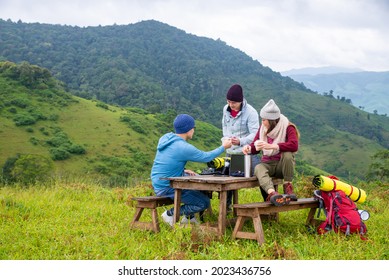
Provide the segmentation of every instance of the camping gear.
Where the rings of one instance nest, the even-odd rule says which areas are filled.
[[[313,185],[323,191],[330,191],[334,190],[335,191],[342,190],[347,196],[351,198],[352,201],[360,203],[364,203],[366,199],[366,192],[363,190],[341,181],[336,177],[332,176],[316,175],[313,179]]]
[[[245,175],[245,155],[241,154],[231,154],[231,158],[229,172],[229,176],[238,177],[244,177]]]
[[[354,202],[341,190],[333,190],[329,191],[315,190],[314,193],[315,198],[319,200],[320,204],[318,214],[319,218],[322,209],[325,209],[326,220],[320,224],[316,231],[320,234],[324,234],[332,230],[335,232],[342,232],[347,235],[354,233],[359,233],[361,237],[367,233],[367,229],[361,218],[361,216]]]

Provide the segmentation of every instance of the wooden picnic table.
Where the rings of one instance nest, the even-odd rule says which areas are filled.
[[[252,188],[258,186],[258,181],[255,176],[247,178],[248,177],[238,177],[211,175],[200,175],[198,176],[193,176],[171,177],[165,179],[170,180],[171,187],[175,189],[174,204],[174,222],[177,223],[180,217],[179,211],[181,204],[181,194],[183,189],[217,192],[220,192],[219,203],[219,211],[217,228],[213,228],[217,233],[220,238],[225,233],[227,221],[226,216],[227,218],[227,191],[234,191],[233,200],[233,204],[238,204],[238,190],[244,188]]]

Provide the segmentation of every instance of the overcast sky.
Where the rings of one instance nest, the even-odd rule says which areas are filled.
[[[160,21],[183,30],[188,33],[224,41],[230,46],[240,49],[254,59],[278,72],[305,67],[335,66],[350,68],[357,68],[369,71],[389,71],[389,0],[221,0],[60,0],[0,0],[0,18],[4,20],[10,19],[15,22],[19,20],[30,23],[34,22],[83,26],[90,26],[120,24],[129,24],[151,19]]]

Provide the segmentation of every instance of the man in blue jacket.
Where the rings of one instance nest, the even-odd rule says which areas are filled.
[[[157,196],[166,196],[174,199],[174,190],[170,185],[170,180],[161,180],[161,178],[183,176],[193,176],[198,174],[190,170],[186,170],[185,166],[188,161],[199,162],[209,162],[232,146],[231,139],[224,140],[221,146],[211,151],[205,152],[198,149],[186,141],[192,139],[195,129],[195,123],[194,118],[186,114],[181,114],[176,117],[173,124],[176,133],[170,132],[162,136],[159,140],[156,154],[151,172],[152,185]],[[183,204],[180,209],[180,215],[185,215],[180,223],[198,223],[193,215],[198,212],[203,211],[210,206],[210,200],[208,196],[201,192],[196,190],[182,190],[181,200]],[[162,215],[163,220],[171,226],[173,226],[173,220],[174,208],[165,211]]]

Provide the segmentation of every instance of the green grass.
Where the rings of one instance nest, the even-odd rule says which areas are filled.
[[[363,242],[357,234],[349,237],[333,233],[322,236],[308,233],[304,225],[308,209],[281,213],[279,223],[264,222],[265,244],[261,247],[253,240],[231,239],[232,228],[228,228],[225,236],[220,241],[212,235],[195,227],[176,227],[173,231],[161,221],[161,232],[157,234],[137,229],[130,230],[129,225],[135,210],[131,197],[152,194],[148,183],[132,188],[117,188],[111,189],[87,183],[56,183],[51,187],[35,186],[26,187],[16,186],[5,186],[0,189],[0,259],[5,260],[161,260],[169,259],[192,260],[239,260],[258,259],[323,260],[343,259],[348,260],[388,260],[389,252],[387,242],[387,225],[389,221],[388,198],[388,184],[376,183],[361,185],[368,193],[367,201],[361,208],[370,211],[371,217],[367,222],[369,240]],[[257,188],[240,191],[241,203],[261,200]],[[299,197],[308,196],[311,190],[308,178],[297,181]],[[218,205],[217,194],[213,195],[212,204],[214,213],[205,219],[216,221]],[[151,221],[149,213],[145,212],[141,219]],[[245,227],[253,228],[251,223],[246,223]],[[159,208],[159,215],[165,209]]]

